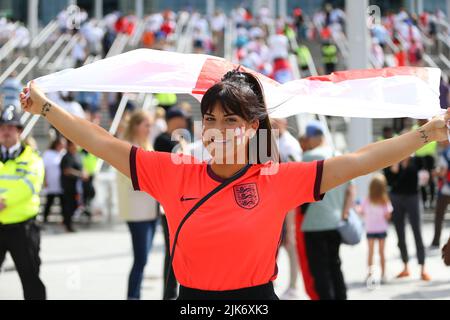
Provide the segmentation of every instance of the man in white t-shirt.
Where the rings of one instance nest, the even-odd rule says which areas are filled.
[[[279,141],[278,139],[279,144],[278,149],[279,147],[280,158],[281,162],[301,161],[302,154],[302,150],[298,141],[288,130],[288,123],[287,119],[274,119],[272,122],[273,129],[279,129]]]
[[[276,34],[278,35],[274,35],[270,36],[268,41],[271,54],[272,54],[272,60],[279,59],[287,59],[288,57],[289,40],[288,39],[285,35],[281,34]]]
[[[54,101],[64,109],[70,113],[81,118],[85,119],[86,117],[85,113],[82,107],[74,98],[74,93],[72,92],[62,92],[59,94],[50,94],[50,95]]]
[[[214,15],[211,19],[211,28],[213,32],[223,32],[226,26],[227,19],[223,12],[219,11],[216,11]]]
[[[49,213],[54,201],[57,197],[61,206],[62,202],[62,198],[63,190],[61,186],[61,171],[60,166],[61,160],[65,153],[65,141],[61,137],[57,137],[51,144],[49,149],[44,152],[42,157],[43,159],[45,170],[45,181],[44,185],[45,187],[44,192],[46,195],[46,202],[43,214],[44,222],[45,224],[48,220]]]

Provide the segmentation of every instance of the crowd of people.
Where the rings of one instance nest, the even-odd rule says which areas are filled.
[[[9,19],[4,17],[0,17],[0,47],[7,43],[9,40],[13,39],[17,42],[16,47],[19,50],[26,48],[30,44],[31,40],[31,36],[29,31],[27,27],[25,26],[23,22],[19,21],[15,21],[14,19]]]
[[[321,202],[304,205],[289,213],[284,223],[282,244],[288,254],[290,275],[289,286],[281,297],[285,299],[296,299],[298,274],[300,269],[307,293],[313,299],[346,299],[346,287],[339,254],[341,242],[338,230],[339,222],[346,218],[350,210],[356,210],[364,220],[368,239],[368,279],[373,275],[375,242],[379,247],[382,283],[389,281],[385,256],[385,240],[388,235],[389,222],[393,222],[398,237],[401,256],[404,263],[404,269],[396,277],[401,278],[410,276],[409,257],[405,239],[405,222],[407,216],[413,230],[422,280],[427,281],[432,279],[425,269],[426,250],[421,230],[422,200],[420,189],[429,186],[428,179],[438,179],[436,207],[435,234],[431,244],[433,250],[440,248],[443,218],[449,201],[448,188],[449,148],[447,143],[442,143],[439,149],[438,165],[428,176],[423,165],[424,158],[419,156],[412,157],[384,170],[384,175],[375,175],[368,190],[369,197],[362,201],[360,206],[356,205],[355,188],[351,181],[329,192]],[[79,148],[72,142],[57,135],[42,156],[45,169],[44,192],[46,199],[42,212],[43,223],[60,220],[55,218],[49,219],[54,200],[58,199],[61,207],[62,223],[68,232],[75,232],[72,220],[75,213],[91,218],[89,203],[96,194],[92,184],[96,173],[97,158]],[[120,215],[127,222],[132,240],[134,260],[129,278],[128,299],[139,299],[144,270],[158,223],[162,225],[166,246],[165,275],[168,279],[162,298],[174,300],[177,296],[177,282],[169,267],[169,231],[163,210],[155,200],[141,192],[134,191],[131,182],[118,171],[116,180]],[[119,135],[123,139],[148,150],[194,154],[202,160],[212,159],[203,146],[201,152],[193,151],[198,140],[190,144],[180,136],[178,141],[173,139],[173,133],[183,129],[193,132],[190,107],[185,104],[181,107],[176,105],[170,106],[158,106],[157,119],[145,111],[139,110],[127,112],[124,129]],[[286,119],[272,120],[272,126],[280,132],[278,143],[281,162],[300,161],[306,162],[327,159],[338,154],[325,140],[326,127],[319,121],[309,122],[303,135],[297,139],[290,133]],[[422,181],[424,173],[427,181]],[[436,153],[439,146],[434,145]]]
[[[441,233],[444,216],[450,200],[450,147],[448,143],[433,142],[425,146],[410,157],[374,176],[369,187],[367,199],[359,199],[360,205],[356,204],[354,184],[350,181],[328,192],[321,202],[305,204],[290,212],[285,219],[281,244],[289,254],[289,286],[281,297],[287,299],[297,299],[297,278],[300,269],[310,299],[347,299],[347,291],[339,251],[342,242],[337,227],[354,209],[365,222],[368,244],[368,279],[373,276],[375,243],[380,257],[382,283],[389,281],[385,256],[386,240],[391,220],[394,226],[404,267],[396,278],[410,277],[409,257],[405,239],[405,222],[407,216],[413,230],[421,279],[428,282],[431,277],[425,268],[426,250],[421,228],[422,208],[435,209],[435,235],[430,244],[433,250],[441,247]],[[283,83],[295,79],[288,56],[293,52],[297,55],[300,70],[306,72],[311,55],[303,42],[307,39],[320,39],[324,74],[337,70],[338,50],[332,33],[345,30],[345,13],[340,9],[327,6],[313,16],[312,25],[299,7],[287,20],[273,20],[267,8],[262,8],[255,17],[245,8],[235,9],[233,21],[236,28],[234,59],[239,63]],[[46,199],[41,209],[32,207],[35,212],[41,212],[43,223],[53,221],[52,211],[57,198],[62,224],[67,232],[75,232],[73,216],[84,215],[91,221],[93,215],[91,205],[95,195],[94,180],[98,170],[98,158],[52,130],[51,143],[42,156],[42,181],[43,193]],[[178,102],[177,95],[160,93],[155,95],[158,105],[154,114],[140,110],[131,101],[127,105],[122,124],[116,136],[147,151],[169,152],[192,154],[205,162],[212,158],[195,134],[191,105]],[[164,280],[168,278],[161,299],[177,299],[178,285],[171,264],[169,225],[163,209],[155,198],[134,189],[130,179],[118,171],[116,179],[120,215],[127,224],[130,233],[133,251],[133,264],[129,273],[127,299],[140,299],[144,271],[158,223],[162,226],[165,243]],[[434,34],[433,15],[422,16],[416,19],[402,10],[397,15],[389,14],[372,31],[372,52],[377,68],[389,65],[383,54],[387,51],[387,36],[397,46],[396,65],[422,65],[423,46],[419,30],[426,30],[431,38]],[[136,31],[137,18],[114,13],[106,16],[102,22],[88,19],[87,15],[80,14],[81,28],[75,31],[68,28],[68,17],[62,12],[58,18],[61,33],[76,33],[79,37],[71,53],[75,66],[82,66],[89,55],[107,55],[117,35],[121,33],[131,35]],[[272,119],[271,126],[279,131],[278,144],[281,162],[316,162],[335,157],[339,153],[326,143],[324,124],[318,121],[309,122],[300,137],[294,137],[289,131],[287,119]],[[112,119],[124,94],[103,95],[90,92],[72,93],[62,92],[49,97],[58,105],[72,114],[96,124],[100,123],[100,109],[106,104]],[[212,54],[223,52],[224,32],[229,19],[219,10],[209,19],[198,14],[193,23],[193,52]],[[143,47],[174,51],[177,15],[170,10],[146,17],[141,42]],[[16,137],[23,127],[19,120],[19,94],[22,88],[12,75],[2,84],[3,112],[0,121],[1,132],[17,128]],[[36,258],[39,245],[32,254],[35,260],[32,271],[18,268],[23,283],[26,298],[44,298],[43,285],[37,276],[40,263]],[[20,159],[21,152],[31,148],[18,142],[5,144],[7,133],[3,133],[2,140],[2,164]],[[385,128],[382,139],[387,139],[405,130],[404,122],[399,128]],[[446,92],[447,97],[441,97],[441,107],[448,106],[448,85],[443,78],[440,92]],[[0,42],[7,37],[4,32],[11,26],[0,21]],[[190,141],[181,136],[173,137],[182,128],[196,140]],[[15,251],[15,247],[0,247],[0,266],[4,258],[4,250]],[[292,38],[298,42],[298,48],[293,48]],[[26,276],[27,271],[34,277]],[[419,121],[418,126],[426,124]]]

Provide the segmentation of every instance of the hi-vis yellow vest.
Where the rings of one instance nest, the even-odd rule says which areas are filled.
[[[41,190],[44,178],[44,165],[42,160],[38,153],[28,146],[26,146],[21,154],[15,160],[10,160],[5,163],[0,162],[0,197],[5,199],[6,208],[0,212],[0,224],[14,224],[23,222],[32,218],[38,214],[40,205],[40,198],[39,194]]]
[[[332,44],[327,44],[329,45],[323,45],[322,48],[322,55],[323,55],[322,59],[324,64],[329,64],[333,63],[335,64],[338,62],[337,57],[337,50],[336,46]]]
[[[312,57],[310,51],[308,47],[304,45],[300,45],[297,50],[297,58],[298,64],[302,67],[307,67],[309,63],[309,61],[312,61]]]
[[[98,160],[99,159],[90,153],[85,153],[81,152],[80,155],[82,162],[83,169],[90,175],[94,175],[96,172]]]
[[[155,95],[156,99],[157,99],[160,106],[172,106],[176,104],[177,102],[177,98],[176,94],[170,93],[158,93],[156,94]]]

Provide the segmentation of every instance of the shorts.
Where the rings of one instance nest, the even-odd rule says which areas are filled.
[[[367,238],[370,239],[385,239],[387,236],[387,232],[381,232],[379,233],[367,233]]]

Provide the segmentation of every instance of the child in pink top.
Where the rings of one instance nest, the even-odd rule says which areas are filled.
[[[373,269],[373,259],[375,242],[378,242],[381,268],[381,276],[383,281],[385,278],[385,254],[384,256],[385,239],[387,235],[388,223],[390,219],[393,208],[389,199],[387,191],[387,183],[385,177],[380,174],[374,176],[371,181],[369,188],[369,196],[362,204],[361,210],[364,217],[369,249],[368,260],[369,273],[367,277],[370,277]]]

